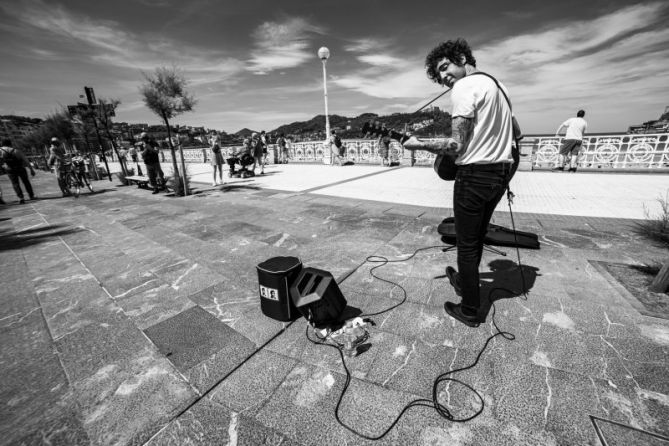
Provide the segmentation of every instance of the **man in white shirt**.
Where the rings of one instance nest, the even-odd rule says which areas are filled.
[[[485,320],[485,315],[481,314],[479,267],[487,228],[495,208],[503,196],[514,171],[514,141],[511,106],[505,88],[492,77],[477,70],[476,61],[467,42],[463,38],[443,43],[432,50],[426,59],[427,76],[435,82],[452,88],[452,136],[442,143],[422,142],[413,137],[404,143],[405,148],[412,150],[426,150],[439,155],[456,155],[455,163],[458,167],[454,185],[453,204],[455,223],[458,271],[449,266],[445,271],[457,294],[462,296],[462,303],[445,302],[445,312],[455,319],[471,327],[476,327]]]
[[[583,118],[585,114],[585,110],[578,110],[576,118],[570,118],[561,124],[556,131],[556,137],[558,137],[563,128],[567,128],[565,136],[558,157],[558,164],[552,171],[564,171],[565,164],[570,163],[569,172],[576,172],[578,156],[582,144],[583,136],[587,128],[587,122]]]

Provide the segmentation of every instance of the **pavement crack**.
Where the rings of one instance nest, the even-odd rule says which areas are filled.
[[[417,341],[414,341],[412,345],[411,351],[407,354],[404,361],[382,384],[384,386],[402,369],[407,365],[411,354],[415,352],[416,344]]]
[[[546,375],[545,380],[547,388],[548,393],[547,396],[547,402],[546,406],[544,410],[544,418],[545,420],[544,427],[546,426],[548,421],[547,420],[548,412],[551,405],[552,395],[552,389],[549,382],[549,369],[550,368],[546,367]]]
[[[231,412],[230,417],[230,423],[228,429],[228,441],[227,446],[236,446],[238,443],[238,412]]]
[[[171,286],[171,287],[176,290],[180,289],[178,284],[191,272],[199,266],[196,262],[189,269],[176,279],[176,280]]]
[[[606,337],[610,337],[609,336],[611,325],[615,325],[624,326],[624,324],[619,323],[615,323],[611,322],[606,312],[604,312],[605,318],[608,324],[607,330],[606,333]]]
[[[447,405],[450,406],[451,395],[450,394],[450,386],[452,382],[453,381],[449,379],[444,389],[445,394],[446,392],[447,398]],[[453,367],[457,357],[459,350],[460,349],[456,348],[454,354],[453,358],[449,366],[449,372],[453,370]]]

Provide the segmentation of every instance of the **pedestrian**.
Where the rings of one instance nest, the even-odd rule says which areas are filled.
[[[212,186],[223,185],[224,183],[222,172],[222,168],[224,161],[220,145],[220,140],[217,134],[212,134],[210,139],[211,163],[213,170],[213,177]],[[216,174],[218,170],[220,182],[216,180]]]
[[[138,162],[138,157],[137,148],[133,145],[129,147],[128,153],[131,157],[132,161],[137,164]]]
[[[377,142],[379,149],[379,156],[381,159],[381,166],[390,166],[389,158],[390,150],[390,144],[391,142],[390,133],[385,124],[382,124],[379,130],[379,138]]]
[[[551,170],[556,171],[564,171],[565,164],[569,164],[569,172],[576,172],[577,168],[578,155],[582,145],[583,136],[587,128],[587,123],[584,118],[585,114],[585,110],[579,110],[576,116],[568,119],[560,125],[556,131],[555,137],[558,137],[563,128],[567,129],[558,157],[558,165]]]
[[[57,137],[51,137],[51,144],[49,150],[50,156],[48,162],[49,167],[53,167],[57,175],[57,181],[62,193],[64,197],[71,195],[71,193],[65,179],[71,164],[70,158],[63,145],[62,145]]]
[[[263,144],[261,139],[257,132],[253,132],[251,136],[251,140],[250,144],[254,161],[252,172],[256,173],[255,172],[256,165],[260,165],[261,170],[260,174],[264,174],[263,153]]]
[[[331,156],[331,165],[334,166],[335,159],[337,161],[339,166],[343,166],[342,157],[344,153],[345,148],[339,135],[337,135],[334,129],[331,132],[330,142]]]
[[[149,179],[149,183],[153,189],[153,194],[159,193],[160,189],[164,188],[165,183],[164,174],[160,165],[158,144],[149,138],[146,132],[142,132],[140,136],[140,141],[137,145],[141,151],[141,155],[145,165]]]
[[[29,168],[31,175],[35,176],[35,171],[22,151],[12,147],[11,139],[3,139],[1,143],[0,152],[0,164],[4,165],[13,188],[21,204],[25,203],[23,192],[19,182],[20,179],[30,199],[32,200],[36,199],[31,183],[26,172],[26,168]]]
[[[263,129],[260,133],[260,140],[262,144],[262,159],[261,174],[264,174],[264,167],[266,163],[268,152],[268,148],[269,140],[264,130]]]
[[[118,151],[118,155],[119,161],[122,166],[122,170],[127,170],[127,157],[128,151],[123,147],[121,147]]]
[[[284,133],[280,133],[278,138],[276,141],[277,146],[279,151],[280,159],[280,164],[284,164],[288,162],[288,155],[287,142]]]
[[[479,269],[487,228],[495,208],[503,196],[514,171],[514,136],[511,107],[505,87],[494,78],[477,70],[476,61],[469,45],[463,38],[442,43],[433,49],[426,58],[427,76],[433,81],[451,88],[452,114],[452,136],[444,142],[424,142],[412,137],[404,143],[405,148],[412,150],[426,150],[441,156],[454,155],[457,168],[453,195],[458,271],[449,266],[445,271],[456,293],[462,297],[461,303],[445,302],[444,309],[448,315],[470,327],[476,327],[486,319],[481,313]]]
[[[88,179],[87,172],[86,163],[86,159],[81,152],[80,152],[75,148],[72,154],[71,160],[72,164],[73,171],[77,178],[80,184],[87,186],[90,191],[93,192],[93,188]]]

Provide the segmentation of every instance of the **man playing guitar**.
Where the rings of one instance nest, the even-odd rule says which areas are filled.
[[[514,139],[511,110],[506,91],[495,79],[477,70],[476,61],[468,44],[463,38],[442,43],[433,49],[426,58],[426,69],[428,78],[452,89],[452,136],[442,142],[425,142],[412,137],[403,144],[405,148],[411,150],[425,150],[441,156],[454,156],[456,167],[453,201],[455,224],[458,273],[451,266],[447,267],[446,272],[451,284],[462,298],[462,303],[445,302],[444,309],[450,316],[471,327],[476,327],[486,319],[480,313],[479,267],[482,255],[485,234],[495,208],[503,196],[513,173],[514,160],[512,154]]]

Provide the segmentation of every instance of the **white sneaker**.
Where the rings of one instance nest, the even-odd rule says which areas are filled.
[[[212,186],[214,186],[218,185],[218,184],[215,180],[213,183],[212,181]]]

